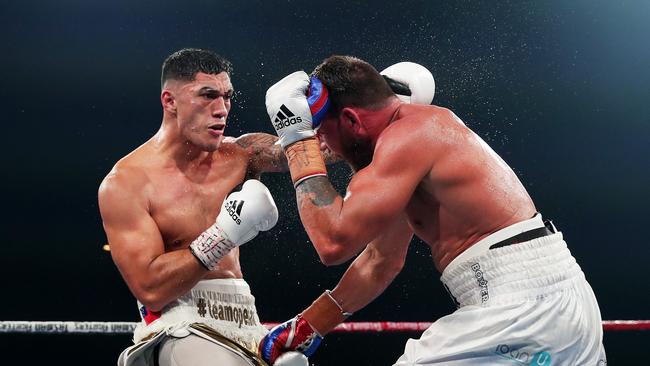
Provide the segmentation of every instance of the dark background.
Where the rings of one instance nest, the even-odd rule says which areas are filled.
[[[451,108],[515,169],[543,214],[557,222],[600,301],[603,319],[647,319],[649,302],[647,237],[650,175],[650,1],[377,2],[253,1],[215,1],[173,2],[154,1],[3,1],[0,5],[1,54],[0,59],[0,100],[2,104],[2,235],[0,320],[75,320],[138,321],[135,303],[106,252],[101,249],[105,241],[96,201],[97,187],[114,162],[149,138],[158,129],[162,116],[159,98],[159,69],[165,56],[182,47],[210,48],[230,59],[236,67],[231,79],[237,91],[227,130],[231,136],[253,131],[272,132],[264,107],[265,89],[291,71],[312,68],[331,53],[350,54],[365,59],[380,69],[405,59],[420,63],[432,70],[437,83],[435,104]],[[346,266],[327,268],[321,265],[299,222],[289,175],[265,175],[282,215],[276,228],[243,247],[241,262],[263,321],[282,321],[300,311],[325,289],[333,287]],[[428,248],[418,241],[413,242],[405,268],[389,289],[375,302],[354,316],[352,320],[431,321],[454,310],[431,263]],[[129,344],[130,336],[32,335],[0,335],[2,365],[73,364],[113,365],[121,349]],[[313,360],[317,365],[390,365],[402,352],[406,339],[419,334],[332,335],[328,336]],[[637,365],[647,363],[650,332],[605,333],[610,365]],[[345,185],[349,172],[340,165],[331,174],[341,188]]]

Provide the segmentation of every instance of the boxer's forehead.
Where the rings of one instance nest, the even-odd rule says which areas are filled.
[[[202,90],[207,90],[211,89],[222,93],[226,93],[232,91],[233,89],[229,76],[226,72],[222,72],[218,74],[208,74],[200,72],[195,75],[194,79],[183,86],[183,89],[186,89],[194,91]]]

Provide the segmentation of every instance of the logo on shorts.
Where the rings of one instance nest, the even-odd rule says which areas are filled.
[[[494,352],[494,353],[502,357],[518,363],[522,365],[539,366],[551,366],[551,355],[545,351],[538,352],[533,354],[532,351],[527,351],[523,348],[518,349],[507,344],[498,344]]]
[[[230,216],[235,222],[237,225],[241,225],[241,221],[240,217],[244,201],[232,200],[233,201],[228,201],[225,206],[226,210]]]
[[[214,301],[209,299],[198,298],[195,302],[197,312],[200,316],[234,323],[240,328],[244,325],[247,326],[255,326],[258,322],[255,309],[245,305],[239,304],[222,303],[218,301]],[[221,294],[228,296],[229,294]]]
[[[488,286],[488,281],[484,279],[483,272],[480,267],[479,263],[475,263],[471,265],[471,269],[473,270],[478,284],[480,288],[481,302],[486,303],[489,299]]]
[[[284,128],[297,123],[301,123],[302,121],[301,117],[297,116],[291,111],[283,104],[278,112],[274,121],[274,126],[276,130]]]

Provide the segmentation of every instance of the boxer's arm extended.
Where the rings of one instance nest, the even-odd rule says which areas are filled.
[[[271,172],[285,172],[289,170],[287,159],[283,149],[277,142],[278,138],[277,136],[264,133],[247,133],[235,139],[235,143],[245,150],[249,153],[249,169],[252,177],[257,177],[260,173]],[[322,149],[323,157],[327,165],[332,164],[340,160],[337,156],[332,153],[327,149]]]
[[[158,311],[165,305],[190,290],[205,275],[206,270],[187,249],[165,253],[164,243],[159,229],[149,213],[147,200],[143,193],[138,191],[136,182],[118,173],[106,178],[99,189],[99,204],[104,226],[111,248],[112,257],[133,295],[150,310]]]
[[[364,307],[382,293],[403,267],[408,245],[413,234],[407,222],[405,215],[401,215],[383,230],[382,234],[371,243],[365,249],[350,266],[333,292],[327,291],[316,299],[310,306],[297,316],[273,328],[260,343],[260,355],[271,364],[284,352],[291,351],[298,351],[310,357],[316,350],[324,336],[347,318],[351,313]]]
[[[341,306],[344,311],[353,313],[365,307],[384,291],[402,269],[404,264],[408,248],[413,232],[409,226],[405,216],[401,215],[398,219],[387,227],[380,236],[373,240],[351,264],[331,294]]]
[[[422,158],[423,152],[415,134],[393,133],[379,141],[371,164],[354,175],[348,187],[346,197],[342,198],[333,187],[327,177],[319,176],[310,178],[298,184],[296,191],[299,213],[304,226],[323,263],[329,265],[342,263],[355,255],[374,239],[403,212],[418,184],[431,168],[428,164],[428,159]]]

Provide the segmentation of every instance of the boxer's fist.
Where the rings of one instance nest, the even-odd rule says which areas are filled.
[[[244,244],[252,239],[261,231],[266,231],[271,229],[277,223],[278,217],[278,212],[276,206],[272,197],[266,186],[257,180],[247,180],[243,185],[241,190],[230,194],[224,201],[222,205],[221,210],[216,220],[216,225],[223,231],[224,235],[229,241],[238,246]]]
[[[416,63],[408,62],[400,62],[389,67],[383,70],[380,74],[405,85],[409,90],[400,90],[399,86],[390,85],[400,100],[407,103],[414,104],[419,104],[430,105],[433,99],[435,91],[435,81],[430,71],[423,66]]]
[[[321,342],[322,338],[302,316],[299,315],[294,318],[273,328],[261,341],[259,349],[261,357],[272,366],[282,353],[292,351],[300,352],[308,357],[314,353]]]
[[[190,245],[188,249],[207,270],[214,270],[222,258],[228,254],[232,249],[247,242],[252,239],[261,231],[269,230],[277,223],[278,217],[277,209],[268,189],[260,182],[256,180],[248,180],[243,185],[241,191],[231,193],[224,201],[215,223],[198,236]]]
[[[303,71],[297,71],[287,76],[269,88],[266,93],[266,106],[268,114],[279,138],[279,142],[283,148],[294,142],[312,137],[315,135],[312,124],[312,117],[306,94],[310,83],[310,77]]]

